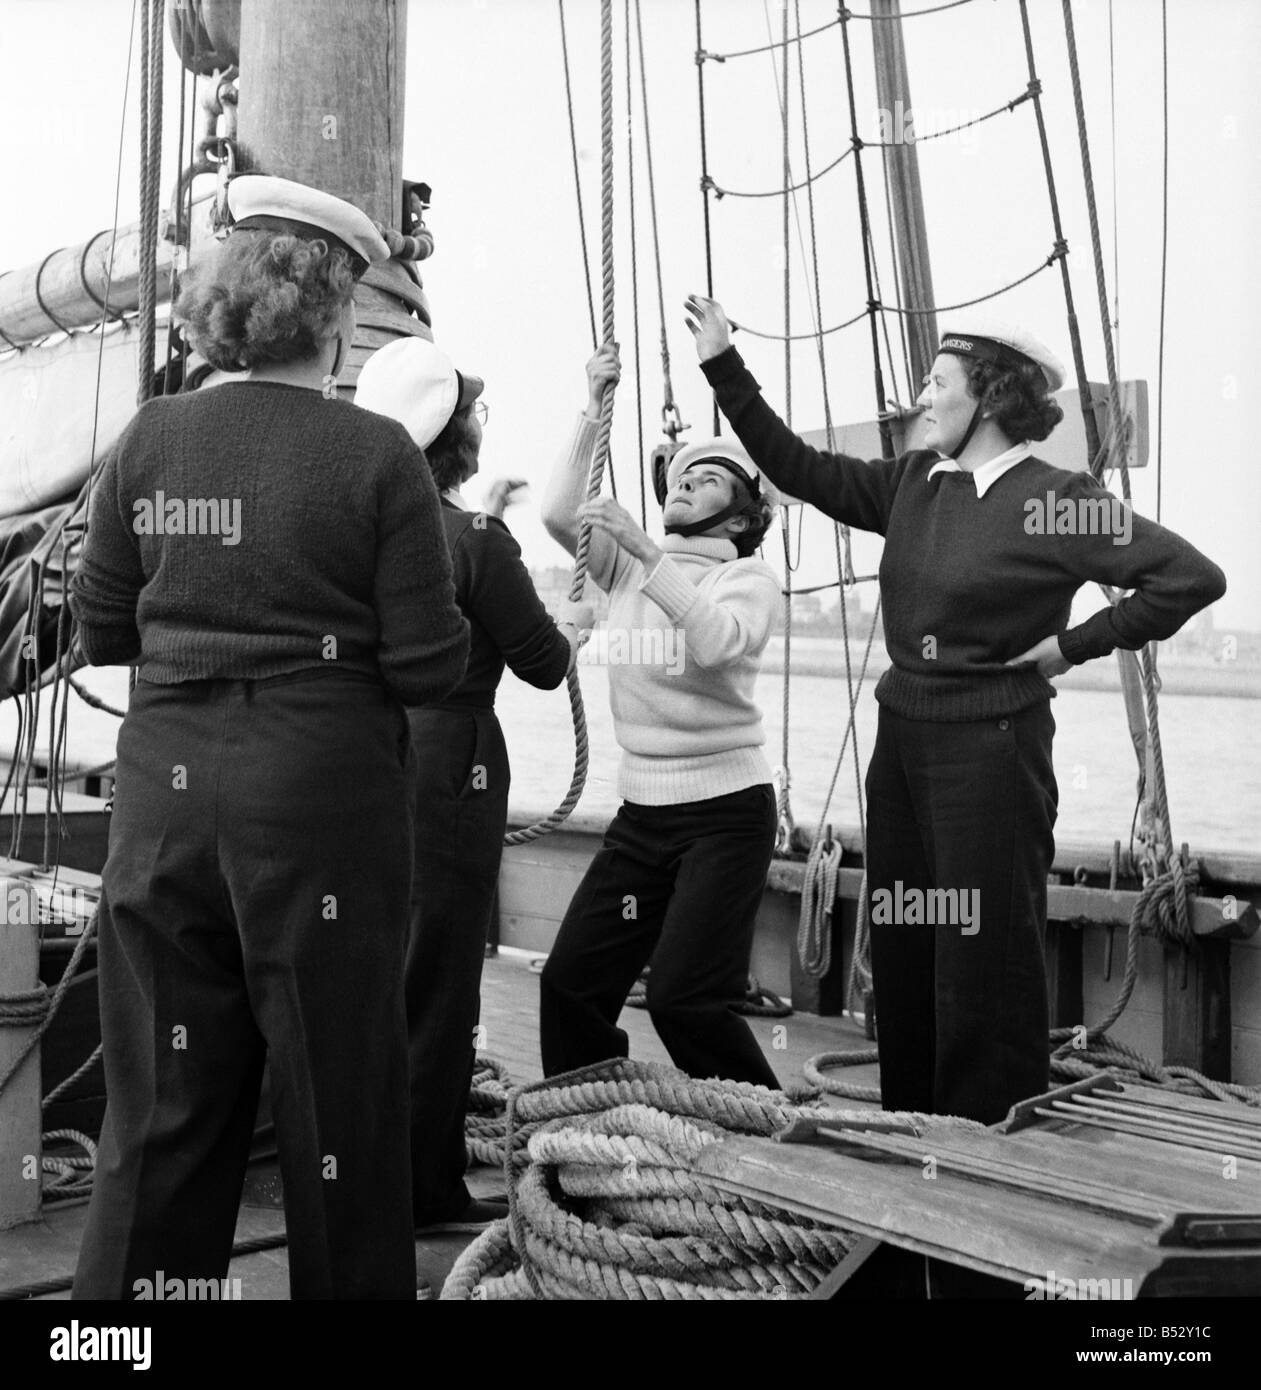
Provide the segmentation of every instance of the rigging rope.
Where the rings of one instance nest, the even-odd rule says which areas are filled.
[[[1156,813],[1153,874],[1158,880],[1168,874],[1171,878],[1180,935],[1184,942],[1190,939],[1186,877],[1181,858],[1177,855],[1169,815],[1159,724],[1157,686],[1152,643],[1141,648],[1140,657],[1153,775],[1151,791]],[[1071,0],[1063,0],[1065,32],[1091,234],[1093,258],[1108,379],[1110,421],[1109,439],[1123,438],[1123,416],[1108,306],[1106,280],[1090,156],[1083,95],[1073,23]],[[1114,447],[1110,452],[1114,464],[1119,467],[1124,501],[1130,503],[1131,493],[1125,447]]]
[[[1157,378],[1156,476],[1156,522],[1160,522],[1162,511],[1163,456],[1163,397],[1168,244],[1169,131],[1167,14],[1166,0],[1161,0],[1162,80],[1162,223]],[[1114,291],[1119,298],[1119,287],[1114,273]]]
[[[643,402],[640,343],[636,205],[632,83],[631,18],[630,8],[631,0],[624,1],[626,120],[627,142],[627,176],[631,272],[632,276],[632,314],[633,356],[636,400],[637,460],[640,500],[641,524],[646,531],[648,523],[645,470],[646,460],[643,421]]]
[[[1070,342],[1089,456],[1093,461],[1100,450],[1098,428],[1086,372],[1080,332],[1067,260],[1068,248],[1064,235],[1041,98],[1041,84],[1036,71],[1032,37],[1026,0],[1020,0],[1020,10],[1029,80],[1042,155],[1056,247],[1063,248],[1060,264]]]
[[[157,246],[161,149],[164,3],[160,0],[142,0],[141,23],[140,142],[139,310],[140,338],[138,349],[139,373],[137,404],[142,404],[153,395],[154,362],[156,349],[157,271]]]
[[[582,196],[571,79],[564,0],[558,0],[562,56],[568,115],[568,121],[576,196],[580,242],[593,348],[597,345],[597,334],[591,273]]]
[[[746,191],[728,188],[715,182],[712,178],[704,176],[702,182],[704,187],[713,192],[716,198],[731,197],[751,199],[782,197],[787,192],[795,193],[807,187],[839,166],[855,152],[852,145],[818,172],[811,173],[807,163],[807,175],[802,181],[787,188],[783,186],[766,190]]]
[[[671,361],[668,341],[653,155],[640,0],[634,0],[643,123],[643,129],[653,241],[660,333],[663,385],[663,425],[673,440],[683,427],[674,396],[671,374]]]
[[[708,163],[704,80],[704,51],[702,37],[702,23],[701,0],[694,0],[696,43],[695,59],[697,70],[701,167],[700,191],[702,195],[706,274],[706,295],[712,299],[714,294],[712,244],[709,192],[710,184]],[[721,419],[716,397],[712,403],[713,435],[717,438],[721,433]]]
[[[868,307],[847,320],[820,331],[794,335],[793,341],[812,339],[820,334],[827,336],[854,325],[875,311],[909,317],[947,313],[970,307],[1000,296],[1029,281],[1067,255],[1067,246],[1057,245],[1042,263],[1027,273],[993,291],[962,302],[919,309],[906,308],[887,304],[875,297]],[[730,320],[733,328],[758,338],[780,341],[784,335],[754,328],[743,322]]]
[[[603,343],[610,344],[614,339],[613,151],[612,0],[601,0],[601,110]],[[576,663],[567,680],[575,733],[575,765],[570,787],[560,805],[547,817],[533,825],[504,835],[504,845],[526,844],[556,829],[570,815],[584,789],[589,759],[588,737]],[[613,384],[605,383],[596,447],[588,484],[587,500],[595,500],[599,495],[609,456],[614,397]],[[585,519],[580,525],[570,589],[570,601],[581,601],[586,582],[591,526]]]

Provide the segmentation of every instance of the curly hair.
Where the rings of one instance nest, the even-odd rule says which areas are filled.
[[[775,509],[762,497],[753,498],[738,480],[735,485],[737,494],[744,500],[745,506],[734,515],[746,519],[747,524],[744,530],[731,536],[740,558],[752,556],[762,543],[773,519]]]
[[[967,375],[967,388],[1004,433],[1014,442],[1045,440],[1064,417],[1063,408],[1047,393],[1047,382],[1039,366],[1030,362],[1011,368],[973,359],[964,359]]]
[[[432,442],[424,450],[436,485],[440,491],[452,487],[457,487],[474,473],[478,455],[478,445],[470,426],[473,416],[473,406],[471,405],[455,413]]]
[[[238,229],[182,276],[175,311],[193,348],[217,369],[234,372],[267,362],[291,362],[315,357],[323,341],[334,335],[340,317],[353,294],[355,283],[348,254],[321,241],[254,229]]]

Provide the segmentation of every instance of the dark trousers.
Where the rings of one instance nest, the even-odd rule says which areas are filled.
[[[1044,957],[1046,878],[1053,860],[1057,794],[1051,751],[1054,723],[1047,701],[1013,715],[979,722],[941,723],[906,720],[881,707],[876,744],[867,775],[867,864],[872,960],[882,1095],[884,1108],[955,1114],[991,1124],[1003,1118],[1012,1104],[1048,1088],[1048,1009]],[[876,894],[883,889],[896,906],[900,889],[905,918],[910,890],[952,889],[970,893],[979,911],[970,926],[878,921]]]
[[[74,1287],[76,1299],[132,1299],[138,1279],[222,1279],[227,1273],[265,1056],[269,1056],[293,1298],[415,1298],[415,1271],[408,1163],[406,1038],[402,978],[411,857],[407,804],[409,744],[405,712],[380,684],[337,673],[305,673],[268,680],[210,680],[163,686],[139,682],[122,727],[99,947],[102,1036],[108,1097],[92,1199]]]
[[[773,849],[776,819],[774,794],[767,784],[710,799],[669,806],[622,804],[572,901],[541,976],[541,1043],[544,1072],[548,1076],[628,1053],[628,1038],[615,1024],[633,983],[648,963],[647,1007],[656,1030],[677,1067],[697,1078],[717,1077],[778,1087],[778,1083],[747,1023],[729,1007],[744,995],[755,920]]]
[[[456,1217],[471,1200],[464,1179],[467,1159],[464,1126],[474,1061],[481,975],[506,826],[510,769],[498,718],[489,710],[423,708],[409,711],[416,759],[415,862],[405,980],[411,1083],[411,1162],[414,1217],[418,1225]]]

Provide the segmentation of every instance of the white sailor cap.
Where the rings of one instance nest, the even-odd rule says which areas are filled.
[[[668,465],[666,477],[667,491],[675,486],[684,472],[697,464],[710,463],[723,468],[744,482],[750,493],[755,498],[762,495],[762,476],[746,450],[737,441],[721,438],[715,438],[686,445],[675,454]]]
[[[956,322],[955,326],[942,334],[939,352],[970,357],[1008,367],[1025,362],[1038,366],[1046,379],[1050,394],[1060,390],[1066,381],[1065,369],[1053,352],[1024,327],[1013,322],[981,317],[975,317]]]
[[[390,259],[389,247],[370,218],[354,205],[323,191],[291,180],[263,174],[241,174],[231,179],[227,186],[227,204],[233,228],[266,230],[308,238],[319,238],[349,254],[356,279],[371,265]]]
[[[465,408],[481,395],[485,384],[480,378],[458,372],[445,352],[425,338],[411,336],[398,338],[372,354],[363,365],[356,385],[355,404],[401,422],[421,450],[431,444],[457,411]]]

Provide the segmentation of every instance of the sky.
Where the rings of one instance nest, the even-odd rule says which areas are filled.
[[[483,478],[516,474],[533,485],[506,517],[532,566],[567,563],[537,521],[544,480],[586,398],[584,363],[591,349],[555,0],[410,0],[404,171],[432,185],[435,255],[421,266],[437,339],[459,365],[484,377],[490,413],[482,452]],[[1161,518],[1224,567],[1231,589],[1214,611],[1218,629],[1261,629],[1261,492],[1247,409],[1261,306],[1254,250],[1261,240],[1255,133],[1261,126],[1255,55],[1261,51],[1261,7],[1249,0],[1168,0],[1169,204]],[[132,0],[0,0],[9,63],[0,97],[0,156],[9,192],[0,221],[0,270],[22,266],[112,223]],[[1137,510],[1155,516],[1162,179],[1160,0],[1076,0],[1073,5],[1120,376],[1149,382],[1151,462],[1133,481]],[[918,148],[936,301],[946,305],[979,296],[1029,271],[1046,257],[1054,240],[1032,105]],[[710,399],[684,322],[682,299],[705,285],[693,0],[641,0],[668,334],[675,391],[694,441],[711,433]],[[1017,0],[974,0],[951,11],[906,20],[904,33],[917,132],[941,129],[1006,103],[1025,89],[1027,70]],[[1030,0],[1034,45],[1089,377],[1106,380],[1097,295],[1059,0]],[[783,186],[777,52],[705,64],[709,174],[730,190],[765,191]],[[711,203],[715,293],[735,320],[776,333],[784,327],[783,199],[725,197]],[[616,324],[626,372],[616,400],[613,459],[622,499],[639,508],[622,0],[615,0]],[[850,319],[866,303],[852,159],[814,184],[823,324]],[[599,319],[599,0],[566,0],[580,167]],[[661,438],[662,372],[637,68],[634,147],[641,382],[646,448]],[[835,24],[802,44],[811,166],[821,170],[850,143],[843,45]],[[826,337],[826,381],[836,421],[871,420],[876,406],[866,321]],[[781,0],[702,0],[705,49],[729,54],[780,37]],[[1023,323],[1070,361],[1061,279],[1052,268],[985,309]],[[836,579],[829,523],[810,512],[791,518],[796,586]],[[819,349],[805,340],[792,351],[792,424],[804,431],[824,425]],[[796,333],[812,327],[811,230],[804,191],[791,230],[791,318]],[[850,26],[859,135],[879,136],[869,24]],[[743,334],[736,341],[777,410],[787,401],[784,347]],[[883,295],[894,298],[879,150],[863,154]],[[137,79],[133,72],[121,169],[120,224],[137,215]],[[179,72],[168,42],[164,195],[175,175]],[[795,45],[789,83],[794,181],[805,171]],[[803,32],[835,19],[835,0],[799,0]],[[879,540],[855,535],[855,569],[874,571]],[[909,401],[900,366],[885,395]],[[1083,591],[1083,613],[1100,601]],[[782,563],[778,537],[767,556]]]

